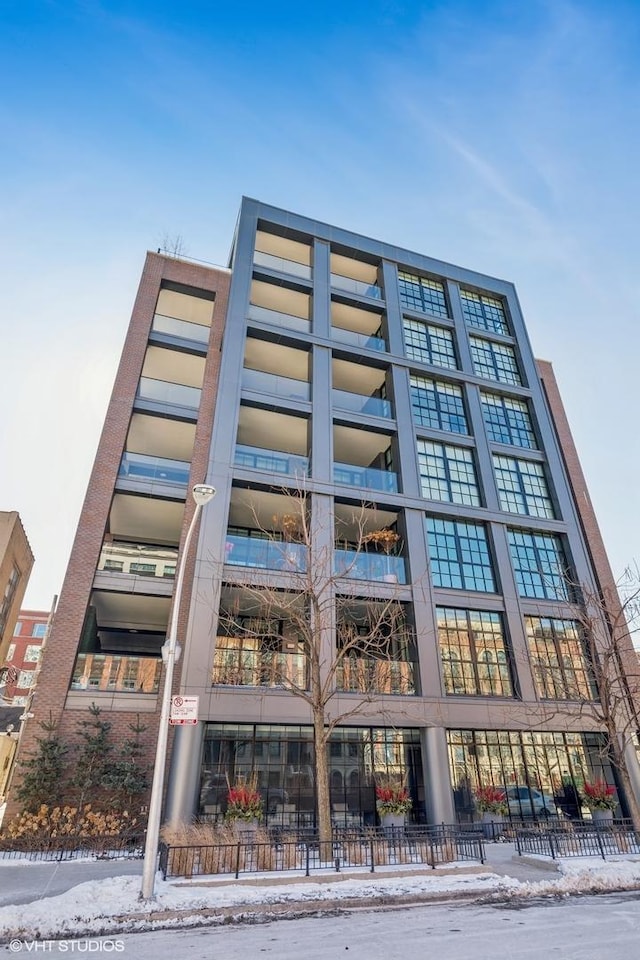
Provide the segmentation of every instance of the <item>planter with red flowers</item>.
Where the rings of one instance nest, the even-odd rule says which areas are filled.
[[[395,829],[404,826],[407,813],[411,810],[412,803],[407,788],[400,784],[389,782],[376,785],[376,806],[383,827]]]
[[[504,823],[504,817],[509,811],[505,789],[491,785],[477,787],[474,792],[474,796],[477,809],[482,814],[483,832],[486,839],[493,840],[501,831],[495,827],[499,827]]]
[[[233,786],[229,785],[227,796],[227,808],[225,814],[225,821],[234,825],[239,833],[250,834],[254,835],[257,830],[258,825],[263,813],[263,801],[257,789],[257,782],[255,776],[248,779],[239,777]]]
[[[592,782],[585,782],[582,787],[581,793],[581,797],[586,806],[590,809],[593,821],[609,821],[613,820],[613,815],[618,803],[615,787],[608,784],[604,780],[600,779]]]

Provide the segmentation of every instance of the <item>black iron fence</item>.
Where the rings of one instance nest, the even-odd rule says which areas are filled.
[[[553,859],[581,857],[599,857],[603,859],[631,854],[640,854],[640,832],[635,830],[630,820],[603,821],[583,821],[579,822],[558,820],[544,825],[521,827],[516,830],[515,838],[518,854],[530,854],[544,856],[549,856]]]
[[[259,872],[299,872],[308,877],[313,871],[340,871],[356,867],[367,867],[371,873],[384,866],[427,865],[434,869],[439,865],[462,861],[484,861],[483,836],[462,831],[456,826],[443,825],[438,827],[420,827],[350,832],[346,830],[336,832],[330,842],[323,842],[309,832],[295,837],[242,837],[233,843],[211,843],[178,845],[163,843],[160,849],[160,867],[164,877],[190,877],[215,874],[227,874],[238,878],[241,874]]]
[[[26,859],[34,861],[51,861],[55,862],[78,859],[85,857],[94,857],[98,859],[137,859],[143,857],[144,847],[144,834],[94,837],[69,836],[63,837],[36,837],[4,838],[0,839],[0,861],[4,859]]]

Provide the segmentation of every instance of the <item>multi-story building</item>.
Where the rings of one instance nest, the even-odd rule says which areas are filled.
[[[404,778],[412,795],[416,820],[445,821],[472,815],[472,788],[489,783],[513,788],[513,798],[543,796],[560,805],[565,791],[596,775],[615,782],[594,717],[579,707],[597,693],[575,609],[574,584],[586,584],[597,594],[612,581],[549,365],[536,366],[513,285],[247,199],[243,201],[228,271],[149,253],[52,632],[51,657],[34,698],[34,712],[57,711],[63,732],[92,701],[123,729],[138,713],[147,715],[149,746],[155,738],[161,663],[180,544],[192,515],[190,485],[207,480],[218,492],[203,512],[197,545],[188,561],[179,628],[184,650],[175,689],[200,697],[200,723],[176,729],[166,801],[173,816],[218,815],[228,779],[254,771],[269,810],[304,823],[314,820],[312,716],[303,694],[311,681],[300,616],[316,618],[322,675],[335,685],[325,719],[338,719],[329,744],[331,803],[350,823],[375,820],[375,777],[385,773]],[[301,590],[312,570],[315,596]]]
[[[0,666],[4,663],[33,565],[34,558],[18,513],[14,511],[0,511]]]
[[[5,662],[9,669],[3,700],[13,706],[26,706],[35,680],[43,644],[47,633],[47,626],[50,614],[45,611],[21,610],[18,616],[7,652]]]

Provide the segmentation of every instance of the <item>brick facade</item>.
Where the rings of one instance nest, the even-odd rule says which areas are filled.
[[[189,487],[205,478],[218,382],[220,352],[230,281],[230,272],[152,253],[148,253],[88,486],[44,660],[42,673],[33,697],[32,710],[35,716],[25,727],[21,749],[22,756],[34,750],[36,737],[42,734],[37,721],[51,717],[58,722],[59,733],[66,739],[75,740],[76,725],[93,699],[88,694],[70,702],[67,698],[79,642],[108,519],[122,453],[124,449],[161,283],[167,281],[216,294],[190,473]],[[145,753],[153,763],[159,715],[159,697],[149,702],[148,695],[141,709],[123,710],[120,702],[114,710],[100,698],[96,698],[112,726],[112,741],[117,744],[131,735],[129,727],[139,719],[148,726],[142,738]],[[178,630],[185,630],[191,592],[188,587],[184,593]],[[191,497],[187,497],[181,536],[182,543],[195,508]],[[7,820],[18,811],[14,799],[17,774],[7,810]],[[190,559],[186,574],[186,584],[190,583],[194,560]],[[176,687],[180,679],[179,663],[175,678]]]

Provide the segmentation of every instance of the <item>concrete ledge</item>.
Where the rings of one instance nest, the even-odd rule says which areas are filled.
[[[523,855],[521,856],[515,856],[511,859],[516,863],[520,862],[539,869],[549,872],[559,873],[558,866],[558,862],[550,858],[544,859],[532,856]]]

